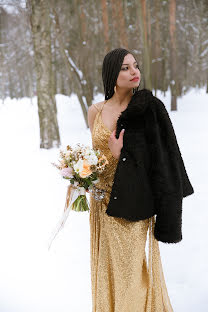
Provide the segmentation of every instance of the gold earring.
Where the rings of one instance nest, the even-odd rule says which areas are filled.
[[[114,92],[116,93],[116,85],[114,88]]]

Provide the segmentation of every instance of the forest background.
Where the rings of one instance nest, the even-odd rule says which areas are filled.
[[[192,88],[200,88],[205,86],[208,93],[208,0],[202,0],[89,0],[53,0],[49,1],[43,0],[0,0],[0,97],[3,103],[6,98],[20,98],[37,96],[40,131],[40,147],[48,149],[61,146],[55,95],[60,94],[68,95],[75,94],[82,109],[83,117],[87,127],[87,111],[97,93],[103,93],[103,88],[101,71],[103,58],[109,50],[119,47],[126,48],[134,53],[138,61],[141,74],[140,89],[149,88],[156,96],[158,89],[164,93],[170,88],[171,94],[171,110],[177,110],[177,98],[182,96]]]
[[[208,295],[207,205],[208,147],[207,143],[208,122],[208,0],[202,0],[93,0],[86,1],[80,0],[0,0],[0,194],[0,244],[1,248],[0,269],[0,312],[69,312],[91,311],[90,238],[89,215],[87,211],[80,213],[72,211],[64,227],[54,242],[52,248],[48,252],[48,241],[55,226],[62,215],[64,207],[68,182],[58,175],[57,169],[50,163],[57,162],[60,148],[78,143],[91,145],[91,134],[87,122],[87,110],[91,104],[104,100],[102,77],[102,61],[107,52],[120,46],[135,53],[141,73],[140,89],[147,88],[162,101],[166,107],[173,125],[188,174],[195,192],[183,200],[183,222],[182,226],[183,240],[178,244],[159,244],[167,288],[174,311],[181,312],[207,312]]]

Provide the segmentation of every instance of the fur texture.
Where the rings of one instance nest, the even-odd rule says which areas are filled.
[[[148,218],[156,214],[156,221],[154,235],[157,240],[167,243],[176,243],[182,240],[182,199],[186,196],[191,195],[194,191],[187,174],[177,141],[173,127],[167,111],[164,105],[159,99],[152,95],[150,90],[144,89],[135,92],[125,111],[124,110],[118,118],[116,135],[117,139],[121,130],[125,128],[123,140],[123,145],[115,174],[109,203],[106,212],[110,216],[124,218],[131,221],[136,221]]]

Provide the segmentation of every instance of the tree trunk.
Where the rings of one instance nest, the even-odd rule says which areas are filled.
[[[143,37],[143,52],[144,50],[143,57],[143,68],[144,72],[143,76],[144,84],[144,88],[146,88],[152,90],[152,86],[151,69],[151,62],[150,51],[148,43],[148,34],[147,15],[146,2],[145,0],[141,0],[140,4],[139,2],[139,7],[141,26]],[[141,8],[140,6],[141,4]]]
[[[120,45],[119,40],[118,32],[117,29],[118,31],[117,18],[117,5],[115,1],[116,0],[111,0],[110,2],[112,10],[111,12],[112,14],[112,29],[113,37],[112,35],[113,43],[114,43],[113,46],[118,47]]]
[[[2,104],[4,104],[5,92],[5,78],[4,61],[3,44],[2,32],[3,24],[2,18],[0,13],[0,86],[1,90],[0,91],[0,97],[2,100]]]
[[[161,60],[162,56],[162,50],[160,49],[161,45],[160,25],[160,0],[156,0],[155,5],[154,11],[155,21],[154,33],[155,39],[153,48],[151,49],[153,54],[153,57],[155,61],[152,65],[152,75],[154,78],[153,88],[155,89],[155,96],[157,96],[157,90],[161,88],[162,88],[162,81],[159,80],[158,77],[162,77],[162,73],[163,73]]]
[[[117,23],[119,31],[119,39],[121,47],[122,47],[128,50],[128,36],[126,30],[125,20],[124,16],[123,1],[119,0],[117,0]]]
[[[206,89],[206,93],[208,93],[208,76],[207,74],[207,79],[206,84],[207,82]]]
[[[56,12],[54,8],[53,11],[55,22],[56,29],[58,42],[59,44],[60,52],[63,58],[66,68],[69,77],[71,77],[71,71],[73,71],[78,83],[78,89],[80,89],[80,90],[77,95],[81,106],[85,122],[87,127],[88,127],[87,113],[88,109],[87,96],[83,96],[82,94],[88,94],[82,91],[85,87],[87,90],[86,80],[85,82],[84,77],[81,77],[74,63],[68,54],[66,48],[65,50],[64,44],[61,33],[61,30],[57,13]]]
[[[170,42],[170,61],[171,79],[170,83],[171,93],[171,110],[177,110],[177,75],[177,65],[176,46],[176,1],[174,0],[170,0],[169,7],[169,22]]]
[[[37,95],[38,103],[38,107],[40,130],[40,148],[44,148],[48,149],[54,147],[60,147],[60,138],[58,125],[57,118],[57,110],[56,106],[55,95],[53,91],[52,74],[52,67],[51,44],[51,22],[49,9],[47,1],[43,0],[30,0],[31,6],[31,23],[33,39],[34,51],[34,55],[36,71]]]
[[[101,0],[102,14],[103,29],[104,37],[105,49],[105,53],[107,53],[108,52],[110,48],[109,41],[110,41],[109,38],[109,30],[108,23],[109,25],[108,18],[108,11],[107,7],[106,0]]]
[[[151,36],[152,38],[151,29],[151,12],[150,7],[148,7],[149,0],[147,3],[147,27],[148,33],[147,31],[148,37],[148,45],[150,53],[150,63],[152,59],[151,56],[151,52],[152,48],[151,47],[152,43]]]

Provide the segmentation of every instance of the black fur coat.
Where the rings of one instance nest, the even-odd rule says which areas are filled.
[[[156,221],[154,231],[154,235],[157,240],[168,243],[176,243],[182,240],[182,198],[195,193],[189,180],[180,151],[172,124],[164,104],[147,89],[143,89],[135,92],[130,101],[127,108],[122,112],[117,121],[116,135],[117,139],[121,130],[125,128],[123,140],[123,144],[115,173],[111,194],[106,212],[109,216],[120,217],[132,221],[136,221],[149,218],[156,214]]]

